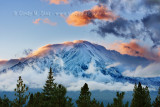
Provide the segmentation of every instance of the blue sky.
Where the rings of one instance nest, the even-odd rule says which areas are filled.
[[[86,0],[69,0],[69,4],[62,4],[64,3],[58,5],[54,4],[50,4],[44,0],[0,0],[0,48],[1,50],[0,55],[0,59],[5,59],[18,58],[23,56],[22,54],[25,49],[31,49],[35,50],[47,44],[61,43],[65,41],[82,40],[86,40],[104,45],[113,42],[129,42],[133,40],[138,41],[137,45],[142,49],[147,46],[148,50],[145,51],[149,52],[152,51],[152,47],[156,47],[157,50],[160,44],[159,31],[159,20],[160,9],[159,2],[155,2],[154,0],[134,0],[130,1],[122,0],[117,0],[113,1],[109,0],[102,0],[107,2],[105,2],[94,0],[97,2],[93,2]],[[95,10],[91,8],[96,6],[100,6],[97,8],[105,9],[105,11],[102,15],[106,15],[105,17],[97,16],[96,15],[92,17],[87,14],[86,16],[90,21],[81,27],[73,25],[69,25],[65,18],[70,16],[76,11],[80,11],[84,13],[91,13],[94,15]],[[42,22],[47,17],[51,22],[58,23],[54,26]],[[111,21],[106,20],[108,14],[110,14],[110,17],[115,19]],[[39,18],[43,19],[37,24],[32,23]],[[69,14],[64,17],[59,15],[55,15],[55,13]],[[77,17],[76,20],[81,20],[82,17]],[[35,15],[31,14],[34,12],[38,13]],[[131,51],[137,51],[135,48]],[[51,15],[47,15],[50,11]],[[139,46],[143,43],[143,47]],[[134,56],[141,56],[142,52],[141,54]],[[152,23],[154,24],[152,27]]]
[[[82,39],[87,40],[92,40],[92,38],[97,38],[92,36],[96,34],[90,33],[91,26],[79,27],[77,27],[69,26],[62,17],[58,16],[50,15],[52,16],[39,16],[42,15],[42,11],[56,13],[61,13],[72,12],[78,10],[82,10],[91,8],[93,5],[91,4],[71,6],[72,5],[53,5],[55,4],[50,5],[46,2],[38,0],[8,0],[0,0],[0,12],[1,16],[0,25],[0,48],[1,50],[0,55],[0,59],[5,59],[16,58],[15,55],[19,53],[23,52],[24,49],[26,49],[30,48],[34,50],[38,48],[47,44],[60,43],[66,41],[70,41]],[[57,25],[56,26],[52,26],[45,24],[41,23],[37,25],[33,24],[32,21],[38,18],[48,18],[52,21],[57,23]],[[28,12],[32,12],[36,10],[39,14],[35,16],[31,15],[32,16],[23,15]],[[19,15],[15,15],[15,12],[19,12]],[[16,56],[19,57],[21,56]]]

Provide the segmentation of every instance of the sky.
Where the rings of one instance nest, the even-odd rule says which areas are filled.
[[[85,40],[102,45],[109,50],[114,50],[118,52],[123,55],[136,56],[143,62],[145,57],[147,62],[146,66],[138,65],[132,69],[128,69],[122,72],[122,76],[133,77],[160,77],[160,0],[0,0],[0,69],[5,65],[13,63],[13,64],[24,59],[27,58],[39,48],[43,50],[50,44],[62,43],[66,41]],[[63,79],[60,75],[56,81],[61,81],[65,84],[72,82],[70,90],[76,90],[81,88],[76,86],[80,84],[81,85],[88,81],[94,89],[96,85],[101,88],[112,90],[113,89],[120,89],[119,85],[120,86],[124,86],[123,88],[126,90],[133,90],[133,84],[125,83],[127,84],[117,83],[115,85],[108,83],[108,85],[95,82],[81,79],[77,81],[72,75],[66,75],[62,73]],[[24,80],[28,80],[28,84],[31,80],[35,79],[37,83],[43,83],[45,78],[47,77],[48,69],[43,73],[32,72],[32,68],[30,67],[23,70],[25,71],[18,74],[23,76]],[[18,77],[17,73],[11,72],[13,71],[9,71],[1,75],[0,76],[1,85],[0,83],[0,89],[3,89],[11,84],[13,86],[8,90],[12,90]],[[103,75],[97,75],[97,80],[102,79]],[[116,67],[123,62],[119,62],[112,65]],[[131,67],[130,61],[126,60],[129,62],[125,62]],[[135,61],[132,61],[134,64],[140,64]],[[18,60],[9,60],[11,59],[20,59]],[[128,85],[127,89],[124,88]]]
[[[140,51],[138,56],[143,56],[148,57],[148,55],[154,54],[153,56],[159,55],[159,46],[160,40],[159,36],[160,32],[158,29],[160,28],[160,19],[159,21],[160,14],[159,10],[160,6],[160,0],[113,0],[115,1],[109,0],[33,0],[15,0],[17,1],[9,0],[0,0],[0,12],[1,16],[0,25],[0,50],[1,48],[0,57],[1,60],[7,60],[16,58],[23,57],[24,50],[30,49],[35,50],[47,44],[61,43],[65,41],[83,40],[87,40],[93,42],[103,45],[108,48],[115,50],[123,54],[127,54],[131,55],[136,56],[131,50],[127,50],[123,49],[124,45],[122,45],[123,53],[122,50],[118,50],[115,44],[126,44],[131,46],[132,51]],[[140,49],[136,50],[134,46],[130,45],[135,41],[135,45],[138,45]],[[153,50],[156,53],[152,53]]]
[[[39,0],[18,0],[14,1],[10,0],[0,0],[0,12],[1,16],[0,25],[0,48],[1,50],[0,55],[0,59],[8,59],[20,57],[22,55],[16,56],[16,54],[22,53],[24,49],[32,49],[34,50],[38,48],[47,44],[62,43],[60,42],[78,40],[80,39],[91,40],[92,37],[89,29],[91,28],[90,26],[82,27],[75,27],[71,26],[66,23],[64,18],[59,15],[55,16],[55,15],[46,16],[42,16],[49,12],[54,13],[63,13],[72,12],[78,10],[83,10],[91,7],[92,5],[89,4],[85,5],[80,5],[80,4],[75,6],[67,5],[55,5],[53,4],[51,5],[47,2]],[[37,25],[33,23],[32,22],[38,18],[48,18],[52,21],[58,24],[54,25],[56,26],[52,26],[48,24],[39,23]],[[35,15],[28,16],[26,12],[30,12],[33,13],[34,11],[38,12],[38,15],[33,16]],[[15,13],[18,12],[17,14]]]

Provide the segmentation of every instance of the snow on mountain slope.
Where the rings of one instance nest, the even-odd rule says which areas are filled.
[[[70,42],[66,42],[61,44],[50,44],[40,48],[36,51],[24,58],[19,59],[18,62],[15,63],[0,71],[1,72],[0,77],[5,74],[8,76],[8,72],[12,74],[13,72],[15,77],[10,77],[15,79],[18,75],[22,75],[26,81],[29,86],[34,87],[42,87],[43,82],[39,82],[38,80],[42,81],[43,79],[47,77],[47,70],[51,67],[52,67],[54,72],[55,72],[56,81],[63,84],[67,84],[70,88],[72,87],[68,85],[74,84],[75,81],[79,82],[83,80],[87,82],[93,83],[95,84],[100,83],[101,85],[106,83],[107,84],[116,83],[123,85],[134,84],[135,82],[139,82],[139,81],[146,85],[148,84],[151,85],[156,86],[160,85],[160,80],[157,76],[157,78],[137,78],[125,77],[121,74],[121,70],[125,69],[125,66],[127,69],[127,64],[132,65],[129,67],[134,67],[141,64],[142,66],[151,62],[143,58],[130,56],[126,55],[122,55],[116,51],[112,51],[108,50],[102,46],[86,41],[79,40],[79,41]],[[110,65],[113,65],[118,62],[122,65],[112,66]],[[1,85],[5,87],[1,87],[0,88],[9,87],[9,85],[5,86],[5,84]],[[37,80],[33,79],[37,77]],[[134,62],[139,62],[135,64]]]

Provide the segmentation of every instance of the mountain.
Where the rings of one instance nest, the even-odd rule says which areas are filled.
[[[17,73],[22,72],[28,72],[25,68],[29,68],[31,74],[29,75],[34,75],[36,71],[36,73],[41,74],[51,67],[52,67],[55,74],[55,76],[61,73],[62,72],[66,74],[64,75],[71,75],[75,78],[84,79],[100,82],[107,83],[116,82],[125,83],[129,83],[133,84],[138,82],[142,82],[142,84],[152,86],[160,86],[160,79],[159,77],[153,78],[144,78],[126,77],[122,75],[123,70],[126,70],[129,66],[131,70],[132,69],[139,65],[144,66],[150,63],[147,59],[140,57],[131,56],[127,55],[121,55],[121,54],[117,52],[112,50],[108,50],[104,47],[100,45],[89,42],[87,41],[79,40],[77,41],[71,42],[67,42],[60,44],[50,44],[40,48],[36,51],[24,58],[11,60],[6,62],[5,65],[3,62],[4,69],[1,69],[0,74],[1,75],[10,71]]]

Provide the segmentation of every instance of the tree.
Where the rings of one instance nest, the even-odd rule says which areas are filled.
[[[54,80],[53,75],[52,68],[50,68],[50,69],[47,81],[46,81],[43,91],[44,94],[47,98],[47,100],[50,100],[53,93],[54,90],[55,92],[56,86],[58,84],[54,83],[55,78]]]
[[[151,107],[151,100],[148,88],[147,86],[144,88],[142,87],[140,81],[137,87],[137,84],[135,84],[133,92],[133,98],[131,103],[131,107]]]
[[[109,103],[107,106],[108,107],[128,107],[129,103],[128,102],[125,104],[123,104],[123,100],[125,93],[124,92],[120,93],[118,91],[116,96],[118,97],[113,99],[113,104],[110,105]]]
[[[45,105],[45,101],[43,100],[44,96],[43,93],[38,92],[34,94],[32,94],[31,93],[30,98],[28,102],[27,107],[47,107],[43,105]]]
[[[152,103],[153,107],[160,107],[160,88],[159,86],[158,94],[155,100],[154,102],[153,100],[153,105]]]
[[[93,99],[91,102],[91,103],[90,107],[104,107],[103,103],[104,102],[100,103],[94,98]]]
[[[41,95],[45,96],[43,98],[43,104],[40,105],[43,105],[45,107],[68,107],[70,104],[70,107],[72,107],[73,106],[72,99],[68,97],[66,97],[66,92],[67,92],[66,88],[63,85],[54,83],[55,78],[54,80],[53,75],[52,68],[50,68],[50,69],[47,81],[46,82],[43,90],[43,94]]]
[[[66,97],[66,102],[65,107],[74,107],[74,104],[72,102],[72,98]]]
[[[20,75],[19,78],[17,81],[18,82],[17,87],[15,90],[15,96],[17,97],[14,101],[14,106],[17,107],[21,107],[25,104],[27,99],[28,99],[28,95],[25,95],[25,92],[28,91],[28,86],[27,88],[25,84],[23,84],[23,81]]]
[[[28,107],[32,107],[34,104],[34,99],[33,92],[30,96],[27,106]]]
[[[65,107],[66,101],[66,96],[65,98],[67,90],[66,89],[63,85],[59,84],[56,89],[55,93],[52,94],[55,96],[52,97],[54,101],[54,103],[55,103],[57,107]]]
[[[90,107],[91,102],[90,97],[91,99],[91,92],[89,91],[88,84],[85,83],[83,87],[81,89],[80,95],[78,100],[76,102],[78,107]]]
[[[5,94],[3,100],[1,97],[0,100],[0,107],[9,107],[11,104],[10,100],[6,97],[6,96]]]

